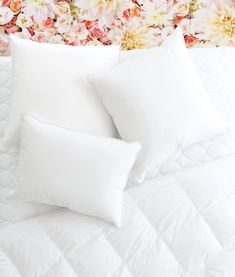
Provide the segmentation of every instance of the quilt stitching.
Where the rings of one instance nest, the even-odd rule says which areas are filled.
[[[207,265],[208,264],[208,262],[220,254],[220,253],[224,251],[224,249],[228,248],[232,245],[233,241],[228,245],[230,246],[223,246],[219,239],[217,237],[214,230],[213,229],[204,217],[197,208],[194,203],[190,196],[187,193],[183,188],[181,185],[181,188],[185,193],[192,203],[205,223],[207,224],[208,228],[210,228],[211,231],[215,237],[217,242],[218,242],[221,248],[221,250],[215,255],[209,259],[209,261],[207,261]],[[217,206],[220,202],[225,200],[226,198],[226,195],[222,200],[216,203],[215,206]],[[204,264],[202,264],[201,269],[200,268],[199,273],[206,265]],[[177,180],[173,174],[172,176],[178,184]],[[232,190],[231,192],[235,192],[235,191]],[[228,195],[227,195],[228,197],[232,194]],[[234,237],[235,239],[235,236]]]
[[[61,258],[63,256],[69,266],[74,273],[76,276],[77,274],[73,266],[67,258],[66,255],[60,248],[57,244],[48,233],[46,230],[41,227],[41,225],[39,225],[41,228],[43,230],[50,240],[59,251],[61,256],[59,257]]]
[[[190,273],[185,265],[180,261],[178,259],[175,252],[173,250],[170,246],[164,239],[161,235],[152,224],[145,213],[144,212],[138,205],[138,202],[137,204],[134,198],[132,198],[134,201],[138,210],[146,219],[146,220],[151,227],[154,231],[156,234],[157,238],[161,240],[168,249],[173,255],[175,259],[178,263],[178,264],[183,270],[190,275]],[[154,244],[155,246],[155,243]]]

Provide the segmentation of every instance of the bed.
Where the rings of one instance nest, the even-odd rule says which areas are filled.
[[[155,177],[139,185],[129,184],[124,194],[123,228],[119,229],[104,221],[67,210],[44,205],[16,202],[11,197],[14,186],[14,180],[12,172],[16,158],[15,152],[1,153],[0,158],[0,276],[7,277],[62,277],[89,276],[148,277],[154,276],[169,277],[231,277],[235,276],[235,134],[235,96],[234,65],[231,61],[235,54],[232,48],[222,48],[220,49],[203,49],[189,50],[207,89],[217,109],[229,123],[230,129],[226,134],[191,146],[169,158],[166,164],[156,169]],[[11,58],[1,58],[0,63],[0,135],[3,136],[7,123],[11,92]]]

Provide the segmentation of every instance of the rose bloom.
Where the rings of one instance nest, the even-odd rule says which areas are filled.
[[[107,28],[103,27],[99,27],[98,24],[97,25],[90,29],[90,35],[91,37],[99,39],[100,38],[104,37],[107,33]]]
[[[60,14],[69,14],[70,12],[70,7],[68,3],[64,2],[60,2],[57,8],[57,13]]]
[[[76,32],[76,35],[77,39],[82,40],[86,39],[89,33],[87,29],[86,30],[86,25],[84,23],[80,23],[76,22],[77,23],[73,24],[73,30],[75,34]]]
[[[54,26],[54,22],[53,19],[52,19],[48,17],[47,19],[43,21],[43,26],[50,28]]]
[[[197,43],[198,39],[192,35],[186,35],[185,38],[185,40],[187,47],[192,47]]]
[[[10,3],[10,8],[14,13],[18,13],[21,9],[22,5],[22,1],[20,0],[11,0]]]
[[[95,26],[96,24],[97,26],[98,20],[91,21],[89,20],[85,20],[84,22],[87,29],[89,29]]]
[[[31,18],[23,14],[19,14],[19,16],[17,18],[16,25],[22,28],[29,28],[33,23]]]
[[[176,8],[177,14],[184,17],[188,15],[190,6],[190,3],[178,3],[177,5],[176,3]]]
[[[125,10],[123,14],[123,17],[127,20],[128,20],[132,17],[139,17],[141,13],[141,11],[140,7],[136,6],[134,8]]]
[[[185,17],[177,15],[176,15],[173,20],[173,21],[175,25],[179,25],[183,19]]]

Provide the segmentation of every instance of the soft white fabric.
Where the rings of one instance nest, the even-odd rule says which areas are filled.
[[[211,97],[217,108],[229,122],[233,132],[225,135],[201,142],[183,150],[158,169],[160,175],[177,170],[181,172],[172,175],[174,180],[168,184],[165,178],[149,181],[140,186],[133,187],[124,193],[124,212],[123,225],[121,229],[114,228],[109,224],[68,210],[62,209],[16,223],[12,223],[26,217],[45,212],[48,207],[31,204],[10,202],[4,197],[13,186],[13,179],[11,171],[16,156],[9,153],[0,153],[0,275],[6,277],[30,277],[34,276],[43,277],[86,277],[91,276],[102,277],[106,276],[117,277],[154,277],[158,276],[171,277],[228,277],[235,276],[234,259],[235,248],[234,237],[235,231],[232,226],[233,222],[234,189],[229,190],[235,185],[234,169],[235,157],[218,160],[218,158],[235,151],[235,87],[234,68],[235,48],[190,49],[189,50]],[[0,58],[0,137],[2,138],[7,123],[11,92],[11,58]],[[184,171],[180,170],[196,163],[200,166]],[[207,160],[214,160],[213,164],[204,164]],[[176,181],[174,176],[180,176]]]
[[[115,46],[107,47],[97,47],[93,46],[83,47],[75,47],[62,45],[46,44],[41,44],[19,38],[15,36],[10,36],[12,54],[13,68],[13,81],[14,97],[8,127],[6,133],[4,147],[17,146],[20,120],[23,114],[28,112],[43,120],[46,120],[64,127],[97,135],[114,136],[115,130],[113,123],[100,101],[87,88],[84,76],[89,73],[93,73],[111,66],[117,62],[119,55],[119,48]]]
[[[216,108],[220,113],[229,123],[230,131],[220,136],[216,136],[208,140],[202,141],[191,146],[185,148],[178,152],[171,155],[165,163],[154,168],[153,172],[153,176],[160,176],[177,171],[223,157],[235,152],[235,80],[234,76],[235,64],[235,48],[225,48],[206,48],[192,49],[188,50],[197,68],[201,78]],[[13,200],[11,196],[14,189],[14,179],[13,170],[17,153],[8,152],[2,153],[0,150],[0,228],[22,219],[41,214],[50,211],[55,208],[42,204],[38,204]],[[11,57],[0,57],[0,142],[3,137],[8,120],[9,107],[12,101],[12,87]]]
[[[235,156],[182,171],[168,176],[148,181],[141,185],[133,187],[124,192],[123,219],[123,226],[120,230],[105,222],[70,211],[66,209],[61,209],[50,213],[13,224],[5,228],[0,229],[0,272],[2,277],[103,277],[235,277],[235,172],[234,168]]]
[[[173,153],[182,149],[196,142],[209,138],[226,131],[227,125],[219,116],[207,94],[189,57],[185,45],[182,43],[183,39],[182,33],[178,31],[174,40],[170,40],[172,44],[165,47],[151,49],[144,55],[127,60],[121,63],[109,70],[88,76],[89,80],[93,86],[95,92],[99,95],[107,109],[112,116],[115,124],[122,138],[127,141],[138,141],[142,144],[142,149],[137,160],[137,164],[135,168],[135,177],[140,183],[152,168],[157,167],[165,162]]]
[[[32,201],[64,207],[68,207],[72,210],[86,214],[96,216],[115,223],[119,228],[121,225],[121,217],[123,192],[140,146],[138,143],[127,143],[123,141],[112,138],[99,137],[72,131],[41,122],[30,116],[26,116],[23,120],[21,128],[19,159],[16,168],[16,175],[17,185],[16,196],[22,198],[27,201]]]

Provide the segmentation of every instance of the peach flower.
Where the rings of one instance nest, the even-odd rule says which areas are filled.
[[[128,9],[124,11],[123,16],[126,20],[128,20],[132,17],[139,17],[141,14],[141,8],[138,6],[133,7],[135,8]]]
[[[18,13],[21,9],[22,5],[22,1],[20,0],[11,0],[10,3],[10,8],[14,13]]]

